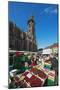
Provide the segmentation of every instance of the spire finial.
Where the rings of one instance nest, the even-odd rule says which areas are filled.
[[[34,16],[30,16],[29,21],[28,19],[28,24],[30,21],[34,22]]]

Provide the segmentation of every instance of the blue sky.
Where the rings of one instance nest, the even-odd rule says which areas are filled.
[[[30,3],[16,2],[9,2],[8,5],[8,15],[9,21],[11,21],[15,23],[16,23],[17,27],[21,28],[23,32],[24,31],[27,31],[28,29],[27,22],[29,18],[29,17],[33,15],[35,20],[35,29],[36,37],[38,48],[45,48],[45,47],[57,42],[59,41],[57,41],[58,27],[58,5],[54,4],[46,4],[36,3],[38,4],[34,3]]]

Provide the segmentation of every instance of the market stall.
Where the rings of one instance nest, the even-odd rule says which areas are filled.
[[[55,71],[53,70],[51,70],[51,60],[49,59],[45,59],[45,61],[42,57],[38,57],[36,60],[36,56],[30,55],[31,54],[21,53],[16,53],[15,61],[14,66],[15,66],[15,70],[10,71],[10,77],[12,78],[9,78],[10,84],[10,86],[14,87],[12,88],[17,88],[15,87],[19,88],[19,87],[23,88],[27,87],[25,88],[30,87],[28,88],[33,87],[41,87],[45,85],[49,86],[54,85],[55,79]],[[21,71],[18,73],[16,72]],[[38,60],[39,63],[37,63]],[[13,72],[13,76],[12,74]]]

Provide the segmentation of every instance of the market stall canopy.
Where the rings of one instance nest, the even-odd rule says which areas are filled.
[[[52,50],[50,49],[44,49],[42,54],[51,54],[52,52]]]
[[[21,56],[23,53],[24,52],[16,52],[16,56]]]

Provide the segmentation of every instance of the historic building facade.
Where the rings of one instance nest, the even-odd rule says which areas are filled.
[[[13,24],[12,22],[9,22],[9,49],[12,50],[26,51],[37,51],[37,46],[35,34],[35,26],[34,17],[33,16],[31,17],[30,18],[27,23],[28,24],[28,28],[27,32],[24,32],[15,25],[17,24]]]

